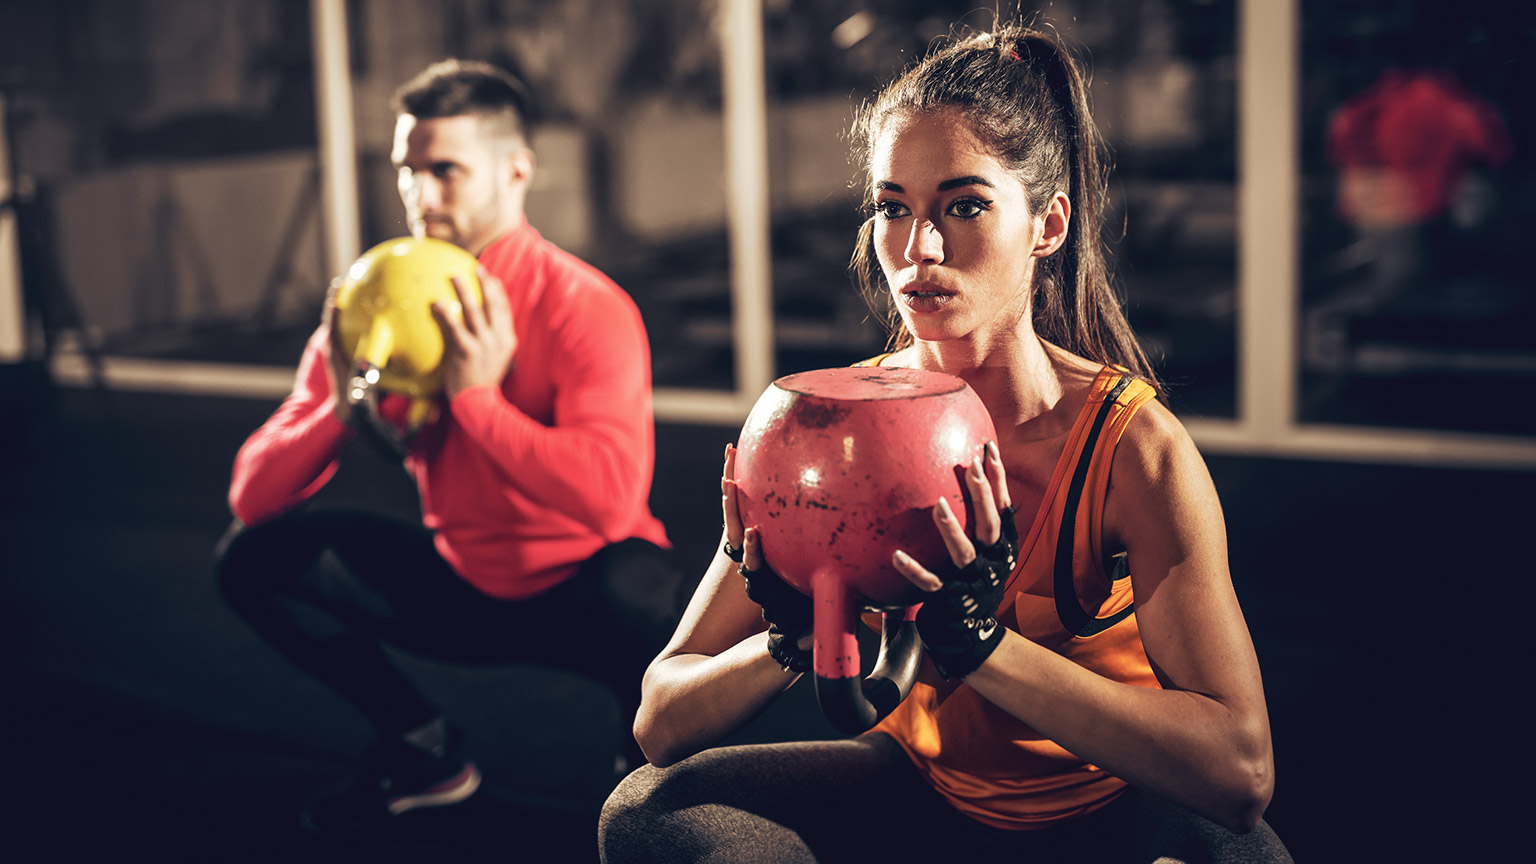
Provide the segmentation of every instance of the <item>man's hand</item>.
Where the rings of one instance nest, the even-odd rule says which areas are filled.
[[[499,387],[512,364],[518,341],[505,288],[481,266],[477,270],[484,302],[476,301],[458,276],[452,280],[463,311],[462,320],[452,315],[439,303],[432,303],[431,311],[444,334],[443,370],[445,395],[450,400],[465,389],[486,385]]]
[[[353,373],[353,360],[344,348],[336,305],[337,296],[343,283],[338,277],[330,283],[322,308],[322,325],[329,334],[329,359],[328,366],[331,389],[331,406],[333,414],[344,424],[350,424],[352,416],[352,406],[346,393]]]

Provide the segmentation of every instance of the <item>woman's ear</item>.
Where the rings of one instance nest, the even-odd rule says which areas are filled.
[[[1046,257],[1056,252],[1066,242],[1070,221],[1071,204],[1065,193],[1057,192],[1052,196],[1042,217],[1042,230],[1037,238],[1031,254],[1038,258]]]

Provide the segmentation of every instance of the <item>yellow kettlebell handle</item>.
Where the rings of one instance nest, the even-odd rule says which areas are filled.
[[[355,368],[362,369],[368,368],[383,369],[395,347],[395,335],[388,316],[379,315],[373,318],[370,328],[360,338],[354,352],[354,360]]]
[[[360,337],[354,353],[354,374],[348,389],[348,404],[361,410],[364,422],[391,451],[403,459],[409,449],[410,442],[418,431],[438,416],[437,400],[428,396],[416,396],[411,398],[402,435],[389,428],[387,423],[376,415],[370,403],[373,388],[379,381],[381,371],[388,361],[395,344],[394,332],[387,317],[381,315],[374,318],[368,331]]]

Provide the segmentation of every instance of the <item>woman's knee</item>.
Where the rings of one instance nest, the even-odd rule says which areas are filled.
[[[1284,844],[1267,824],[1261,821],[1255,829],[1244,834],[1237,834],[1185,808],[1153,794],[1133,788],[1109,807],[1089,843],[1084,861],[1142,861],[1165,857],[1183,861],[1216,864],[1289,864],[1291,858]]]
[[[717,797],[700,789],[702,778],[693,761],[686,761],[663,769],[648,763],[629,773],[611,793],[603,807],[600,823],[605,830],[626,830],[632,826],[646,826],[672,813]]]
[[[609,796],[602,807],[598,828],[599,851],[604,862],[640,862],[654,860],[652,842],[657,838],[656,821],[667,810],[659,792],[665,784],[665,770],[648,764],[635,769],[623,779]]]
[[[794,864],[816,860],[799,835],[791,828],[726,793],[727,787],[741,787],[711,768],[710,760],[697,757],[667,768],[646,765],[629,774],[610,795],[601,812],[598,831],[599,853],[604,864],[669,864],[676,861]]]

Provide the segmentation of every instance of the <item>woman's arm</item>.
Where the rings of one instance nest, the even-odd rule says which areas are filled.
[[[722,552],[717,552],[669,644],[648,668],[642,683],[642,701],[633,727],[636,738],[649,761],[662,767],[674,763],[710,746],[757,715],[800,676],[784,669],[768,653],[762,609],[748,597],[736,564]],[[750,570],[763,566],[756,531],[744,531],[737,511],[734,478],[734,449],[728,449],[722,485],[722,504],[725,517],[724,540],[743,551],[744,562]]]
[[[1164,690],[1137,687],[1109,680],[1009,630],[991,656],[965,680],[978,692],[1079,757],[1133,784],[1187,806],[1236,832],[1253,828],[1267,807],[1273,788],[1273,762],[1267,713],[1256,656],[1229,577],[1223,517],[1215,490],[1201,457],[1179,423],[1158,405],[1140,411],[1116,451],[1104,517],[1106,541],[1123,545],[1130,560],[1139,628],[1149,660]],[[945,536],[956,564],[975,555],[970,542],[951,525]]]

